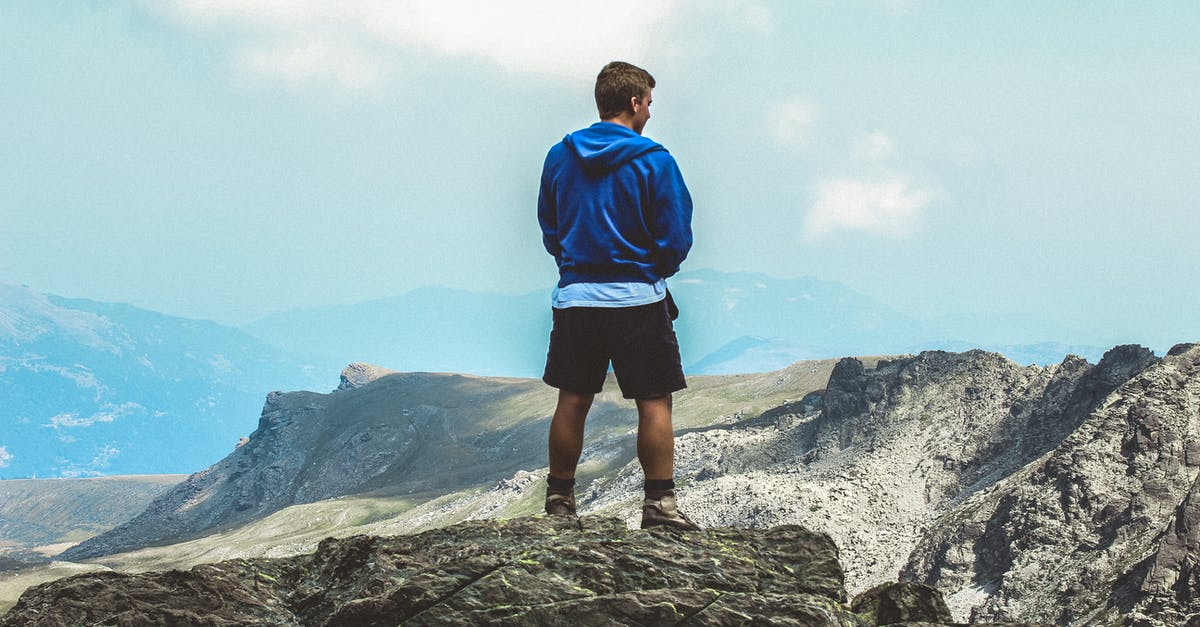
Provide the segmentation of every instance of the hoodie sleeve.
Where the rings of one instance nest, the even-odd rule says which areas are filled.
[[[676,274],[689,252],[693,242],[691,226],[692,210],[692,201],[679,169],[673,158],[663,150],[659,166],[655,168],[651,189],[652,197],[646,221],[656,246],[653,259],[656,271],[664,279]]]
[[[552,175],[549,171],[551,158],[548,154],[541,177],[537,205],[538,218],[543,237],[543,244],[548,253],[555,257],[556,262],[561,261],[561,246],[558,235],[558,213]]]

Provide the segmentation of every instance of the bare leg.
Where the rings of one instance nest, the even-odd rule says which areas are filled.
[[[573,479],[582,450],[586,417],[594,398],[594,394],[581,394],[560,389],[557,405],[549,430],[549,475],[561,479]]]
[[[652,399],[638,399],[636,402],[639,415],[639,425],[637,437],[637,452],[646,480],[661,480],[672,479],[674,474],[674,438],[672,422],[672,394]]]

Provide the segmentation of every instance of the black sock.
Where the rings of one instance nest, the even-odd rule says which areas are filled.
[[[572,494],[575,483],[575,479],[562,479],[551,476],[548,476],[547,481],[548,488],[547,490],[548,494]]]
[[[665,496],[672,495],[675,488],[675,484],[673,479],[667,479],[665,480],[645,480],[644,487],[645,497],[649,499],[660,499]]]

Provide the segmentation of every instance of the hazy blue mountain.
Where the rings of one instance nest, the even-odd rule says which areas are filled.
[[[798,343],[777,338],[766,338],[751,336],[743,336],[728,343],[686,367],[689,373],[711,375],[767,372],[780,369],[798,361],[813,359],[825,351]]]
[[[677,325],[685,363],[696,364],[717,360],[728,361],[731,342],[746,337],[769,338],[778,347],[790,346],[798,356],[792,360],[901,352],[909,345],[908,339],[918,341],[929,333],[925,324],[839,283],[812,278],[780,279],[754,273],[730,273],[702,270],[681,274],[671,281],[671,288],[682,312]],[[765,371],[780,367],[764,363],[754,370]]]
[[[253,430],[267,391],[332,386],[326,372],[320,377],[280,350],[239,330],[210,322],[173,317],[124,305],[65,298],[37,293],[27,288],[0,284],[0,478],[126,474],[186,473],[200,469],[228,453],[241,438]]]
[[[243,327],[248,332],[290,352],[305,352],[327,372],[336,372],[351,362],[367,362],[402,371],[426,371],[508,376],[541,376],[550,328],[549,290],[521,295],[477,293],[441,287],[426,287],[393,297],[349,305],[312,308],[270,316]]]
[[[541,376],[550,328],[549,289],[521,295],[487,294],[430,286],[390,298],[357,304],[293,311],[271,316],[242,327],[247,331],[292,353],[310,351],[312,360],[333,371],[351,362],[364,361],[399,370],[445,371],[497,376]],[[698,271],[681,274],[671,281],[671,289],[683,313],[677,323],[685,365],[698,365],[688,370],[699,373],[731,370],[708,370],[706,364],[722,361],[720,355],[706,356],[745,336],[772,337],[787,345],[805,346],[803,351],[777,351],[764,360],[742,359],[753,372],[777,369],[800,359],[834,357],[880,350],[900,350],[924,334],[922,324],[840,284],[811,278],[780,280],[761,275]]]
[[[669,282],[682,313],[676,324],[686,371],[696,374],[723,374],[772,371],[799,360],[866,354],[915,353],[927,349],[963,350],[980,347],[999,351],[1023,363],[1056,363],[1070,352],[1097,359],[1104,349],[1099,346],[1057,344],[1047,341],[1069,337],[1067,328],[1050,320],[1016,316],[948,316],[932,320],[914,318],[839,283],[811,278],[779,279],[760,274],[699,270],[679,274]],[[429,286],[394,297],[355,304],[296,310],[267,317],[242,328],[292,354],[306,353],[310,361],[325,371],[336,371],[349,362],[363,361],[405,371],[443,371],[495,376],[540,377],[550,329],[549,289],[518,295],[480,293]]]

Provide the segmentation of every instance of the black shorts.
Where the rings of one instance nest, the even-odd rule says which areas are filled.
[[[593,394],[602,391],[610,360],[623,396],[628,399],[658,398],[686,387],[677,340],[665,300],[646,305],[614,308],[590,307],[575,307],[553,310],[553,327],[543,381],[553,387],[581,394]]]

